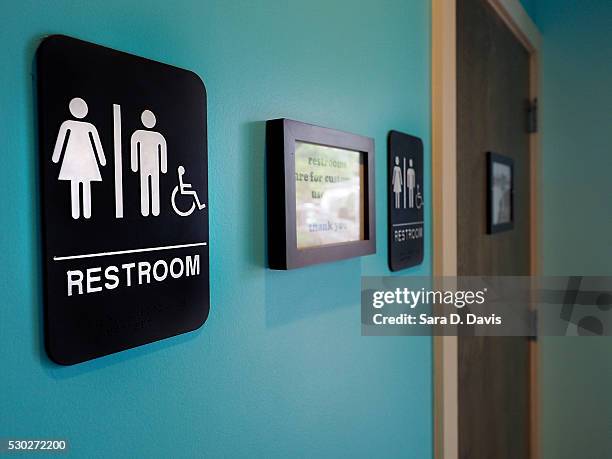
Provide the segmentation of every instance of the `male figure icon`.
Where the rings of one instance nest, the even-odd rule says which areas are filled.
[[[412,209],[414,206],[414,190],[416,186],[416,175],[415,170],[413,167],[413,160],[409,158],[409,167],[406,172],[406,185],[408,189],[408,193],[409,203],[408,207]]]
[[[151,214],[158,217],[160,210],[159,173],[167,173],[167,145],[164,136],[158,132],[144,129],[141,129],[134,132],[131,138],[131,168],[134,173],[140,170],[141,204],[141,214],[146,217]],[[144,110],[141,116],[141,120],[145,128],[152,129],[156,123],[155,115],[149,110]]]

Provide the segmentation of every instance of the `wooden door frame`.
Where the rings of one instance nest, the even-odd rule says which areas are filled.
[[[433,276],[457,276],[457,174],[456,159],[457,135],[456,4],[457,0],[432,0],[432,159],[433,181]],[[458,459],[458,338],[450,336],[435,336],[434,341],[434,363],[433,368],[434,390],[434,458],[439,459]],[[539,31],[518,0],[486,0],[530,53],[530,99],[538,98],[541,39]],[[530,275],[535,276],[539,271],[539,248],[538,239],[540,150],[538,133],[530,134]],[[538,423],[539,402],[537,381],[538,359],[538,349],[535,341],[531,341],[529,347],[530,375],[530,441],[529,445],[531,459],[539,458]]]

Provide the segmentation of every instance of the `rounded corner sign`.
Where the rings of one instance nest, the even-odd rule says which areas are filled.
[[[74,364],[197,329],[205,322],[209,312],[208,188],[206,92],[202,81],[189,71],[64,36],[54,35],[42,41],[37,53],[37,84],[44,271],[45,346],[50,359],[62,365]]]
[[[424,195],[423,144],[421,139],[398,131],[390,131],[388,139],[388,257],[390,271],[396,271],[417,265],[422,263],[424,254]]]

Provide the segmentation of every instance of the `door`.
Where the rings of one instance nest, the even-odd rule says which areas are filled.
[[[526,109],[529,98],[530,55],[486,0],[459,0],[457,5],[457,275],[530,275],[530,169]],[[460,337],[458,343],[459,457],[463,459],[505,458],[522,459],[529,457],[529,344],[526,338]],[[511,157],[514,161],[514,226],[512,230],[491,234],[486,233],[486,155],[489,151]]]

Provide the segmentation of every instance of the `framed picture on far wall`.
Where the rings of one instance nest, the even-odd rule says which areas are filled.
[[[286,270],[315,264],[375,253],[374,140],[366,137],[286,119],[267,121],[267,206],[268,228],[268,266],[272,269]]]
[[[512,229],[514,221],[514,162],[511,158],[488,151],[487,156],[487,233],[491,234]]]

